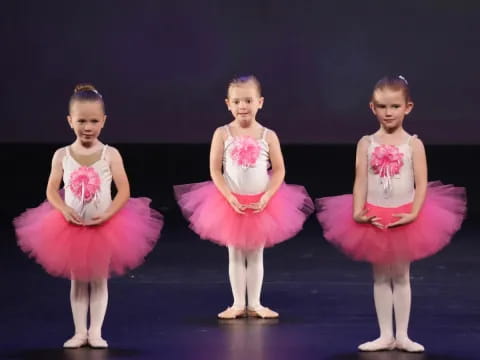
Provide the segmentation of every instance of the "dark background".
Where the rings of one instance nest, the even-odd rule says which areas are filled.
[[[367,106],[373,84],[385,74],[402,74],[410,81],[416,107],[405,126],[409,131],[417,133],[429,144],[478,144],[478,97],[480,93],[480,24],[480,3],[475,1],[299,1],[273,0],[241,1],[220,0],[212,1],[132,1],[104,0],[100,1],[7,1],[0,5],[2,52],[0,67],[2,71],[0,105],[2,127],[0,142],[17,143],[67,143],[73,139],[65,120],[68,98],[77,82],[93,82],[103,94],[106,102],[109,119],[102,138],[109,143],[208,143],[214,128],[231,120],[223,103],[227,83],[234,75],[255,73],[263,83],[266,102],[258,120],[277,131],[283,144],[353,144],[361,135],[374,131],[376,123]]]
[[[185,0],[160,1],[156,0],[38,1],[0,1],[0,186],[0,267],[3,271],[3,290],[0,297],[0,359],[149,359],[225,359],[434,360],[477,360],[480,339],[479,244],[480,195],[478,169],[480,154],[478,111],[480,88],[480,2],[456,0],[383,1]],[[248,320],[224,324],[214,318],[231,300],[226,249],[198,239],[181,215],[173,195],[173,185],[207,180],[209,143],[214,129],[232,119],[223,103],[227,83],[234,75],[255,73],[262,82],[266,101],[258,119],[279,134],[287,170],[286,182],[305,185],[312,198],[351,192],[354,173],[355,142],[363,135],[374,132],[378,125],[367,107],[374,82],[387,73],[402,74],[409,80],[416,105],[404,126],[410,133],[418,133],[426,145],[430,178],[468,188],[468,218],[449,246],[437,255],[415,263],[412,268],[413,302],[410,336],[426,345],[426,355],[394,352],[358,354],[355,346],[378,335],[371,295],[371,273],[368,264],[351,261],[323,239],[322,229],[313,215],[297,237],[265,252],[264,304],[282,313],[280,323]],[[148,196],[166,218],[161,238],[144,265],[124,276],[110,280],[111,299],[103,332],[111,347],[108,351],[75,350],[69,353],[60,348],[72,331],[67,281],[49,276],[17,247],[11,222],[14,217],[43,201],[53,151],[75,140],[65,120],[69,95],[77,82],[93,82],[104,95],[109,117],[101,140],[118,148],[124,159],[134,196]]]
[[[118,147],[124,158],[134,196],[144,195],[153,198],[153,205],[165,213],[167,222],[182,221],[171,190],[173,185],[208,180],[208,145],[214,129],[232,119],[223,102],[228,81],[235,75],[255,73],[262,81],[266,103],[258,119],[280,135],[287,168],[286,182],[305,185],[313,198],[350,192],[353,183],[355,143],[362,135],[374,132],[378,125],[367,107],[373,84],[384,74],[402,74],[409,80],[416,105],[404,125],[409,132],[419,134],[427,146],[430,179],[467,187],[469,200],[469,219],[475,219],[479,212],[476,168],[480,152],[478,108],[480,89],[480,3],[471,1],[241,1],[104,1],[18,1],[0,3],[2,38],[0,116],[0,159],[3,169],[4,206],[0,206],[0,217],[8,223],[24,209],[42,202],[53,150],[75,140],[65,120],[68,99],[76,82],[93,82],[103,94],[109,117],[101,137],[104,142]]]

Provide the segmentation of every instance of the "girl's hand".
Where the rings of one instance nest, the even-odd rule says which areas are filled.
[[[240,214],[245,214],[244,210],[246,209],[246,206],[240,203],[236,197],[232,194],[227,197],[227,200],[230,205],[233,209],[234,211]]]
[[[253,204],[250,204],[249,207],[250,208],[254,210],[253,212],[256,213],[258,213],[264,210],[271,198],[271,195],[267,194],[269,193],[264,193],[258,202]]]
[[[391,228],[399,226],[408,224],[412,222],[416,219],[416,216],[414,214],[410,213],[400,213],[391,215],[400,219],[396,221],[387,225],[386,227],[389,228]]]
[[[65,206],[61,211],[66,221],[77,225],[84,225],[82,217],[73,209],[71,207]]]
[[[88,226],[92,226],[99,225],[105,222],[109,219],[110,219],[111,215],[107,213],[103,213],[105,214],[98,215],[91,218],[86,224]]]
[[[386,227],[380,223],[381,218],[380,218],[376,216],[369,216],[367,215],[368,209],[363,209],[359,214],[355,214],[353,218],[358,223],[364,224],[368,223],[373,225],[377,227],[378,228],[383,229]]]

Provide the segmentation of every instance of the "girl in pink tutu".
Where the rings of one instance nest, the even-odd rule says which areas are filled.
[[[179,205],[190,222],[192,228],[200,237],[228,247],[229,259],[229,277],[234,300],[233,305],[217,315],[222,319],[232,319],[249,315],[264,318],[278,318],[278,313],[261,305],[260,296],[263,279],[263,249],[275,245],[292,237],[301,229],[306,218],[313,210],[313,203],[303,187],[284,184],[285,167],[277,134],[256,122],[256,114],[263,105],[264,99],[261,95],[260,83],[253,75],[233,79],[228,86],[226,104],[235,119],[230,123],[217,129],[213,135],[210,154],[210,172],[213,182],[174,186]],[[271,163],[271,173],[268,171]]]
[[[374,290],[374,300],[381,337],[358,346],[363,351],[391,350],[395,348],[410,352],[423,352],[425,347],[409,339],[407,330],[411,305],[410,262],[432,255],[448,244],[452,236],[460,227],[466,211],[465,189],[436,182],[427,184],[427,166],[424,145],[420,139],[407,133],[403,127],[404,118],[411,112],[413,105],[406,79],[400,76],[382,78],[374,87],[370,107],[380,124],[379,130],[372,135],[362,137],[357,146],[355,183],[352,194],[318,199],[318,219],[323,226],[325,238],[336,245],[353,259],[367,261],[373,264]],[[395,317],[395,337],[393,327],[393,313]]]
[[[107,342],[102,338],[101,331],[108,300],[107,280],[110,275],[120,275],[142,263],[146,254],[152,249],[160,233],[163,224],[162,215],[149,207],[150,200],[146,198],[130,198],[129,183],[120,154],[115,148],[102,144],[98,138],[106,120],[102,95],[91,85],[78,85],[70,99],[68,121],[76,136],[75,142],[56,151],[53,157],[51,171],[47,187],[47,202],[27,211],[14,220],[19,246],[39,263],[52,275],[71,279],[70,301],[75,329],[75,335],[64,343],[65,348],[76,348],[88,344],[93,347],[107,348]],[[112,178],[118,192],[112,201],[111,195],[111,184]],[[90,309],[90,325],[87,331],[87,314]],[[58,192],[62,179],[64,184],[63,192]]]

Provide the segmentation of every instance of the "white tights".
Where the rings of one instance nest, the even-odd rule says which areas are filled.
[[[249,251],[245,251],[240,249],[228,246],[229,258],[229,276],[234,300],[233,307],[239,309],[245,308],[246,304],[246,297],[248,297],[248,307],[251,309],[257,309],[261,307],[260,298],[264,272],[263,265],[263,248]]]
[[[108,294],[107,279],[100,279],[94,281],[86,282],[71,280],[71,287],[70,296],[71,306],[76,335],[87,335],[87,316],[88,310],[90,307],[90,327],[88,330],[88,336],[101,337],[101,331],[108,303]],[[89,292],[89,284],[90,286],[90,295]]]
[[[392,265],[373,265],[374,285],[374,297],[375,305],[380,332],[380,338],[385,340],[394,338],[393,323],[393,313],[395,316],[395,323],[396,333],[395,338],[398,340],[404,340],[408,339],[408,327],[411,305],[410,268],[410,263],[403,263]]]

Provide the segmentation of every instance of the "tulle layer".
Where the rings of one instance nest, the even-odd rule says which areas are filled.
[[[35,208],[29,209],[14,220],[18,243],[22,250],[34,258],[50,275],[85,281],[123,274],[127,271],[136,267],[144,261],[144,257],[151,251],[159,236],[163,225],[163,216],[155,210],[150,208],[150,198],[131,198],[121,210],[105,223],[95,226],[78,226],[67,222],[61,213],[46,202]]]
[[[232,246],[246,250],[256,249],[262,247],[271,247],[292,237],[300,231],[305,220],[314,210],[313,203],[303,186],[283,184],[271,199],[263,211],[256,213],[250,209],[245,210],[245,214],[240,214],[234,211],[212,182],[204,182],[195,184],[177,185],[174,189],[178,202],[185,216],[189,220],[191,228],[203,239],[207,239],[225,246]],[[251,204],[259,201],[263,194],[249,195],[234,194],[241,204]]]
[[[318,210],[317,217],[324,230],[324,237],[329,241],[337,246],[347,255],[356,260],[361,260],[373,263],[385,264],[403,261],[412,261],[427,257],[437,252],[447,245],[454,234],[460,227],[466,212],[466,198],[465,189],[451,185],[445,185],[440,182],[433,182],[428,185],[426,198],[421,211],[416,220],[409,224],[397,227],[385,229],[380,229],[370,224],[357,224],[352,217],[352,211],[353,202],[352,195],[344,195],[322,198],[316,200]],[[385,226],[399,219],[394,214],[410,212],[412,204],[408,204],[394,208],[379,207],[367,203],[365,207],[368,211],[367,215],[374,215],[381,218],[380,222]]]

